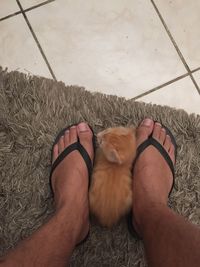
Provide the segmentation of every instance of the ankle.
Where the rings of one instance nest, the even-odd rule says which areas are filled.
[[[86,226],[89,225],[88,217],[85,215],[86,216],[81,216],[81,214],[76,214],[73,212],[72,212],[64,206],[65,207],[61,207],[55,211],[54,217],[58,223],[58,227],[60,227],[64,234],[66,231],[66,238],[68,238],[70,243],[74,246],[80,241],[80,237],[85,234],[86,235],[89,227]]]
[[[138,229],[142,236],[147,232],[153,232],[157,227],[160,221],[166,213],[170,212],[170,208],[165,204],[161,203],[152,203],[149,205],[147,205],[139,215],[139,220],[136,222],[137,224]]]

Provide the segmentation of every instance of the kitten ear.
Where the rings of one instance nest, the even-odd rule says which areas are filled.
[[[122,162],[119,156],[119,154],[115,149],[111,149],[107,154],[107,159],[111,162],[121,164]]]

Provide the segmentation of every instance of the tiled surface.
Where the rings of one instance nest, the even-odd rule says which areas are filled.
[[[0,18],[1,18],[16,12],[19,11],[18,5],[17,4],[15,0],[0,0]]]
[[[24,9],[34,6],[43,2],[45,2],[45,0],[20,0],[20,2],[22,6]]]
[[[186,77],[163,88],[145,96],[138,99],[138,101],[146,102],[149,103],[153,103],[161,105],[165,105],[182,109],[186,110],[189,113],[199,113],[200,115],[200,97],[198,93],[195,89],[194,85],[189,77]]]
[[[194,73],[193,76],[194,77],[196,81],[200,88],[200,71],[198,71]]]
[[[156,5],[166,25],[165,29],[152,1],[142,0],[101,0],[89,0],[85,1],[79,0],[57,0],[53,1],[35,0],[19,0],[24,9],[46,2],[46,4],[25,13],[32,27],[29,28],[22,14],[0,21],[0,65],[11,70],[15,69],[46,77],[52,77],[44,60],[45,57],[57,79],[62,80],[67,84],[74,84],[83,86],[92,91],[96,90],[109,94],[114,94],[128,98],[135,98],[141,101],[150,102],[184,109],[189,112],[195,112],[200,114],[200,96],[198,92],[200,85],[200,70],[192,74],[198,85],[194,85],[180,55],[177,50],[181,51],[190,69],[200,68],[200,33],[199,29],[200,19],[200,5],[198,0],[179,0],[175,1],[155,0]],[[19,10],[16,0],[0,0],[0,18],[10,15]],[[166,28],[170,31],[179,48],[175,48]],[[39,44],[43,53],[38,49]],[[36,36],[34,41],[32,33]],[[35,43],[36,38],[40,43]],[[170,83],[166,87],[165,83]],[[158,87],[162,88],[155,91]],[[31,34],[30,28],[33,29]],[[140,97],[141,94],[146,96]]]
[[[185,69],[168,37],[165,32],[150,2],[145,0],[140,1],[126,0],[128,1],[121,0],[108,2],[107,0],[98,1],[88,0],[84,2],[81,0],[72,1],[58,0],[50,5],[41,7],[39,10],[35,9],[27,14],[29,19],[40,42],[45,51],[50,63],[54,68],[55,74],[59,80],[62,80],[68,84],[80,84],[91,90],[100,90],[105,93],[111,94],[115,94],[129,98],[133,97],[182,74],[185,73]],[[143,17],[144,9],[146,14]],[[46,10],[46,16],[43,15]]]
[[[49,73],[48,69],[30,32],[27,26],[24,22],[22,15],[19,15],[0,22],[0,31],[1,35],[0,42],[0,63],[2,67],[8,67],[9,70],[18,70],[24,72],[33,74],[37,74],[41,76],[51,77]]]
[[[200,22],[200,1],[192,0],[193,1],[183,0],[170,1],[168,0],[155,0],[155,2],[168,27],[180,49],[190,68],[190,69],[194,69],[199,67],[200,63],[200,32],[199,28]]]

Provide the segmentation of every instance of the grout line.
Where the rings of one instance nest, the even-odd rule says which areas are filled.
[[[36,36],[35,32],[34,32],[32,27],[26,15],[26,14],[23,9],[19,0],[16,0],[17,3],[27,24],[36,43],[45,62],[46,63],[49,70],[54,80],[57,80],[53,71],[47,59],[46,55],[45,55],[43,50]]]
[[[52,2],[56,0],[48,0],[46,1],[45,1],[41,3],[30,7],[31,8],[24,9],[24,12],[26,12],[30,11],[34,9],[42,6]],[[18,15],[22,13],[22,11],[18,11],[16,12],[11,14],[4,17],[0,18],[0,21],[2,21],[14,16]]]
[[[183,56],[183,55],[178,47],[178,46],[172,35],[167,26],[163,18],[162,17],[162,16],[153,0],[151,0],[152,3],[156,12],[160,19],[164,27],[167,32],[167,33],[175,48],[185,67],[188,72],[190,72],[190,69],[186,62],[186,61]]]
[[[26,12],[30,11],[34,9],[42,6],[55,1],[56,0],[49,0],[45,1],[41,3],[26,9],[24,9],[24,12]]]
[[[192,74],[200,70],[200,67],[197,68],[191,71]]]
[[[130,99],[135,100],[149,94],[162,88],[175,82],[188,76],[191,76],[189,75],[191,74],[187,73],[185,74],[184,74],[176,78],[165,83],[153,88],[154,89],[151,89],[141,94],[136,96],[136,97]],[[192,74],[200,70],[200,67],[197,68],[190,71],[191,73]]]
[[[22,11],[18,11],[18,12],[13,13],[4,17],[0,18],[0,21],[2,21],[11,17],[15,16],[22,13],[20,12]]]
[[[178,46],[172,35],[167,26],[167,25],[164,20],[159,10],[158,9],[158,8],[154,2],[154,0],[151,0],[152,5],[153,5],[155,10],[161,21],[161,22],[163,25],[167,33],[175,48],[179,56],[187,71],[190,77],[198,92],[200,95],[200,89],[191,73],[191,71],[183,55],[178,47]]]
[[[200,96],[200,89],[195,79],[192,74],[193,73],[188,74],[190,75],[190,77],[194,84]]]
[[[174,79],[160,85],[141,94],[136,96],[137,97],[131,98],[131,100],[135,100],[142,97],[147,95],[164,87],[173,83],[186,77],[189,76],[189,73],[185,73],[187,74],[184,74]]]

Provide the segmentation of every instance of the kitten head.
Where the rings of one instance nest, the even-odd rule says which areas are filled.
[[[119,164],[128,163],[132,163],[133,159],[135,158],[136,148],[136,144],[135,129],[133,128],[121,127],[117,127],[115,128],[109,128],[97,134],[97,138],[99,146],[107,160],[111,162]]]

